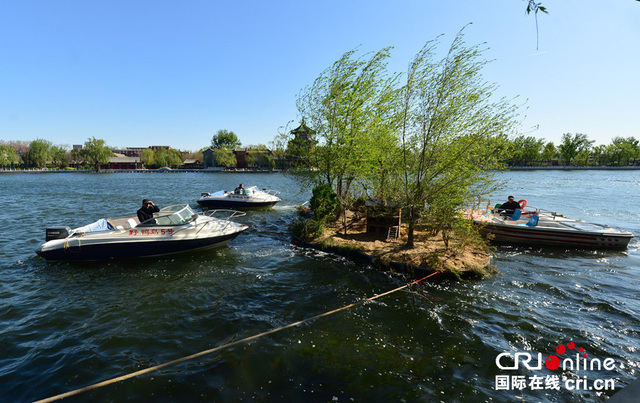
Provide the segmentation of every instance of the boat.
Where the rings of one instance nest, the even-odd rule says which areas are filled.
[[[608,226],[569,218],[564,215],[526,205],[526,200],[520,200],[521,209],[516,209],[512,216],[508,216],[499,210],[499,205],[492,209],[488,205],[486,210],[474,209],[467,217],[472,219],[474,224],[479,225],[481,234],[490,238],[492,242],[521,245],[551,246],[590,249],[611,249],[624,250],[635,235],[631,232],[612,228]]]
[[[153,218],[139,223],[137,216],[131,216],[112,218],[103,218],[93,223],[74,229],[64,226],[50,227],[46,229],[46,242],[37,249],[36,253],[49,261],[85,261],[118,258],[134,258],[166,255],[176,253],[224,246],[250,227],[230,220],[245,214],[237,211],[216,210],[201,214],[196,214],[188,204],[179,204],[166,207],[155,213]]]
[[[260,190],[256,186],[252,186],[245,189],[230,192],[223,190],[213,193],[205,192],[201,193],[201,197],[196,202],[204,208],[225,209],[250,209],[271,207],[282,200],[276,195],[280,192],[264,189]]]

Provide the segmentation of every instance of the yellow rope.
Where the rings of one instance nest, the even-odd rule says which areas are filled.
[[[132,378],[141,375],[152,372],[187,361],[207,355],[239,344],[248,342],[287,329],[351,308],[404,289],[422,281],[438,273],[439,272],[435,272],[427,276],[413,282],[397,288],[352,304],[330,311],[296,322],[239,340],[210,349],[206,350],[184,357],[165,363],[110,379],[78,389],[37,401],[34,403],[41,403],[50,402],[62,399],[105,386]]]

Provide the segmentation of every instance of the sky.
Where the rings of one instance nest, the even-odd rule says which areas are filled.
[[[484,56],[492,61],[483,71],[484,79],[499,86],[495,96],[513,98],[523,104],[520,134],[559,143],[563,133],[583,133],[598,144],[609,144],[614,137],[640,137],[640,1],[539,0],[550,13],[538,15],[538,33],[534,16],[526,14],[525,0],[400,0],[394,1],[364,0],[249,0],[132,1],[27,0],[0,2],[0,141],[48,140],[57,145],[82,144],[92,137],[105,140],[110,147],[144,147],[163,144],[185,151],[194,151],[210,145],[212,137],[220,128],[233,131],[244,145],[268,144],[279,132],[297,127],[301,118],[296,107],[296,96],[346,52],[357,48],[360,55],[392,45],[389,72],[402,72],[425,43],[439,36],[443,53],[463,26],[467,45],[487,44]]]

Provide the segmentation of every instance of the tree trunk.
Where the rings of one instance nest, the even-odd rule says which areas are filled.
[[[406,234],[408,235],[407,240],[406,247],[411,249],[414,248],[414,224],[415,218],[414,213],[414,209],[413,207],[409,207],[408,233]]]

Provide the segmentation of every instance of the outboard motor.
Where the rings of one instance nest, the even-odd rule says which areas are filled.
[[[46,228],[46,242],[56,239],[63,239],[68,237],[71,231],[71,228],[67,226],[57,226],[59,227],[54,227]]]

